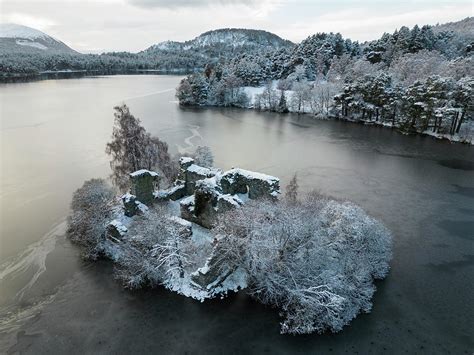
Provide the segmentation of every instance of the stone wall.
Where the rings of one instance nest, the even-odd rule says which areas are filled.
[[[146,212],[151,205],[156,201],[166,202],[179,200],[180,213],[181,217],[174,216],[169,219],[178,226],[180,236],[192,242],[194,237],[192,222],[209,229],[213,227],[219,214],[237,208],[245,203],[246,199],[271,198],[277,198],[280,192],[279,179],[275,177],[242,169],[235,168],[225,172],[196,165],[192,158],[182,157],[180,161],[180,171],[179,176],[172,187],[166,190],[155,190],[159,185],[160,177],[158,173],[146,170],[140,170],[130,174],[131,184],[131,192],[122,196],[124,214],[129,217]],[[234,268],[229,266],[222,257],[222,251],[218,248],[225,245],[225,240],[215,238],[212,247],[212,253],[208,255],[204,266],[191,273],[190,278],[193,285],[209,292],[220,287],[227,278],[235,272]],[[107,227],[106,234],[108,239],[118,245],[122,242],[122,238],[126,237],[128,223],[133,220],[125,218],[118,220],[113,220]],[[170,208],[177,207],[170,202]]]
[[[155,172],[143,169],[138,171],[137,171],[130,174],[131,184],[131,194],[135,196],[137,200],[146,205],[149,205],[153,203],[155,197],[154,196],[155,187],[159,188],[160,175]]]
[[[215,222],[219,212],[224,212],[244,204],[239,195],[250,199],[267,198],[276,198],[280,192],[279,179],[275,177],[242,169],[232,169],[226,172],[215,169],[204,168],[195,164],[191,158],[181,158],[181,170],[180,177],[184,182],[186,194],[194,196],[192,201],[188,198],[182,201],[181,212],[181,217],[199,224],[207,228],[211,228]]]
[[[224,212],[242,205],[246,199],[271,198],[276,198],[280,192],[279,179],[275,177],[260,173],[237,168],[224,172],[218,169],[201,167],[195,164],[193,158],[183,157],[179,160],[180,166],[179,176],[173,187],[167,190],[155,191],[155,187],[159,184],[160,177],[158,173],[146,170],[140,170],[131,174],[131,193],[122,196],[125,214],[130,217],[138,213],[156,200],[162,201],[171,200],[181,200],[180,205],[181,217],[207,228],[212,228],[219,212]]]

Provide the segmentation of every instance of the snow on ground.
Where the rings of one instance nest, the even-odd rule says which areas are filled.
[[[229,291],[238,292],[238,291],[247,287],[247,275],[245,271],[240,268],[236,270],[219,285],[209,285],[207,290],[204,290],[194,283],[191,279],[191,274],[187,273],[186,272],[184,278],[177,278],[171,282],[165,284],[164,286],[168,289],[184,296],[189,297],[204,302],[205,299],[213,298],[219,295],[223,298]]]
[[[46,39],[51,37],[44,33],[38,30],[25,26],[9,23],[5,24],[0,24],[0,38],[21,38],[32,39],[32,40],[40,38]]]
[[[247,275],[246,271],[242,268],[238,268],[218,286],[214,287],[212,291],[211,296],[220,294],[222,298],[230,291],[238,292],[239,290],[244,289],[248,286]],[[209,285],[210,287],[215,285]]]
[[[170,214],[175,215],[180,215],[180,202],[179,200],[175,201],[169,200],[168,203],[168,208],[170,212]]]
[[[245,94],[249,97],[250,100],[249,105],[250,103],[250,107],[254,107],[256,94],[257,95],[262,94],[264,90],[264,87],[253,87],[247,86],[242,88]]]
[[[192,227],[192,223],[182,218],[175,215],[172,215],[169,219],[174,222],[175,222],[184,227]]]
[[[240,200],[243,204],[249,201],[249,198],[248,193],[243,194],[239,193],[240,194],[233,195]]]
[[[235,195],[227,194],[223,195],[218,196],[218,200],[224,200],[233,205],[236,207],[238,207],[244,203]]]
[[[28,46],[43,50],[47,50],[49,48],[38,42],[33,42],[26,40],[22,40],[18,39],[17,41],[16,39],[16,44],[23,46]]]
[[[195,223],[190,222],[192,226],[192,232],[193,230],[192,237],[191,237],[194,243],[197,245],[209,244],[209,245],[213,242],[213,238],[211,232],[210,234],[209,230]]]

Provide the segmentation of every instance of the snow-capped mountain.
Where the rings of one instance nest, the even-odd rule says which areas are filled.
[[[287,40],[285,40],[274,34],[266,31],[260,30],[225,28],[206,32],[192,40],[182,42],[168,41],[159,43],[148,48],[144,52],[150,53],[162,51],[201,51],[206,52],[216,50],[222,53],[227,51],[231,52],[256,49],[276,49],[286,47],[291,47],[295,44]]]
[[[0,24],[0,50],[3,52],[13,53],[14,52],[38,52],[71,53],[78,53],[62,42],[38,30],[26,26],[15,24]]]

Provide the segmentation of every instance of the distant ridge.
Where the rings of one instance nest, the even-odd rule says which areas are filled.
[[[326,73],[335,57],[347,56],[372,63],[383,63],[390,65],[394,51],[401,55],[422,50],[439,53],[449,60],[456,58],[471,58],[474,52],[474,17],[469,17],[459,21],[438,25],[413,26],[413,30],[403,26],[392,34],[386,33],[379,39],[362,43],[344,37],[339,33],[317,33],[309,36],[298,44],[293,43],[267,31],[237,28],[224,28],[205,32],[193,39],[182,42],[174,41],[167,41],[155,44],[138,53],[123,52],[109,52],[100,54],[82,54],[75,51],[59,40],[32,28],[15,24],[0,24],[0,81],[25,77],[35,77],[43,74],[71,72],[92,72],[96,75],[120,73],[153,72],[182,74],[199,72],[204,69],[209,70],[216,66],[229,65],[238,71],[238,76],[245,79],[252,85],[256,85],[266,80],[285,77],[294,74],[297,68],[304,68],[305,74],[312,78],[316,72]]]
[[[233,28],[225,28],[208,31],[203,33],[194,39],[183,42],[169,41],[162,42],[152,46],[144,51],[148,53],[157,51],[198,50],[208,51],[214,49],[218,50],[222,52],[228,51],[233,52],[246,49],[276,49],[294,47],[293,43],[267,31],[260,30]]]

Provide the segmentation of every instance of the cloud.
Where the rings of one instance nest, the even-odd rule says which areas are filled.
[[[44,31],[46,31],[50,29],[56,25],[55,21],[48,18],[35,16],[23,13],[17,12],[6,14],[2,17],[2,22],[9,23],[14,23],[23,25],[27,26]]]
[[[250,6],[259,4],[262,1],[256,0],[175,0],[171,1],[167,0],[126,0],[132,5],[144,8],[169,8],[173,9],[187,7],[187,8],[198,7],[203,7],[215,5],[243,5]]]
[[[299,19],[279,30],[275,28],[281,36],[297,42],[312,34],[319,32],[339,32],[345,37],[360,41],[373,40],[378,38],[385,32],[391,33],[396,29],[405,26],[411,27],[417,24],[421,26],[427,24],[434,25],[437,23],[444,23],[452,21],[457,21],[465,17],[469,14],[471,5],[465,2],[456,3],[454,0],[452,3],[441,3],[437,6],[425,6],[421,3],[417,6],[404,4],[404,7],[397,2],[397,6],[389,5],[382,7],[372,7],[360,5],[316,15],[309,17]]]
[[[313,33],[326,31],[341,32],[343,36],[359,41],[378,38],[384,31],[391,32],[402,25],[431,24],[459,20],[472,13],[472,4],[470,0],[401,0],[395,2],[387,0],[343,0],[333,1],[311,0],[51,0],[0,0],[0,22],[13,22],[36,28],[55,37],[81,52],[114,51],[139,51],[159,42],[167,40],[185,41],[191,39],[208,30],[230,27],[264,29],[297,43]]]

